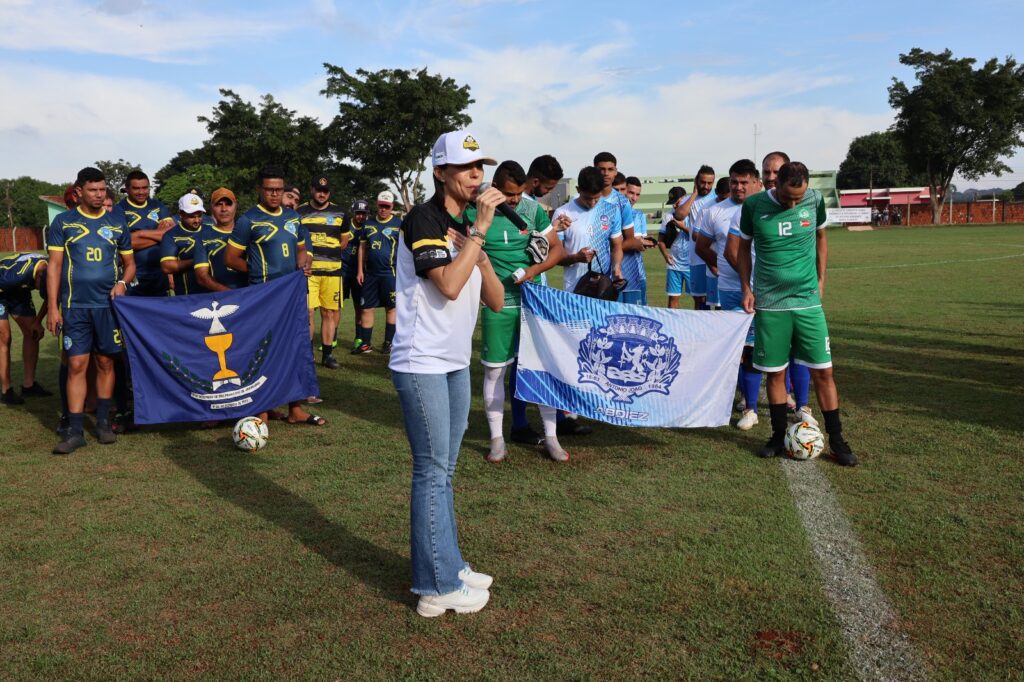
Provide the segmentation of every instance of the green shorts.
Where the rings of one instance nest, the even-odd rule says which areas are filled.
[[[775,372],[783,370],[788,366],[791,354],[795,363],[818,369],[832,367],[829,336],[825,316],[821,305],[813,308],[785,311],[770,311],[758,310],[754,318],[755,336],[753,364],[756,369],[767,372]]]
[[[481,363],[486,366],[500,367],[510,364],[516,357],[518,350],[520,326],[520,308],[505,306],[498,314],[486,307],[481,311],[482,329]]]

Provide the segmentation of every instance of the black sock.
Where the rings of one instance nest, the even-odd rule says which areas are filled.
[[[111,398],[97,398],[96,405],[96,410],[95,414],[97,427],[100,428],[105,427],[109,425],[109,417],[111,402]]]
[[[385,343],[391,343],[395,334],[396,329],[396,325],[392,323],[386,323],[385,328]]]
[[[839,414],[839,409],[837,409],[822,412],[826,431],[831,439],[842,440],[842,427]]]
[[[361,336],[362,328],[359,322],[360,312],[357,308],[355,311],[356,320],[354,330],[355,328],[355,339],[361,342],[362,338]]]
[[[69,413],[69,431],[71,435],[83,435],[84,429],[84,413],[80,412],[78,413]]]
[[[772,432],[772,441],[779,443],[783,442],[788,424],[787,415],[787,404],[784,402],[780,404],[769,404],[769,409]]]
[[[323,359],[325,360],[332,355],[333,350],[333,346],[330,344],[322,344],[322,351]]]
[[[67,395],[68,368],[66,364],[61,364],[59,368],[58,380],[62,411],[64,415],[69,414]]]
[[[361,340],[363,345],[371,345],[373,329],[372,327],[364,327],[360,328],[359,337]]]

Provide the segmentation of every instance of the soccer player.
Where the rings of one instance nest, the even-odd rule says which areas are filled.
[[[563,175],[563,170],[555,157],[550,155],[541,155],[532,161],[527,171],[527,181],[523,195],[523,199],[534,202],[550,193],[557,185]],[[529,208],[533,207],[528,202],[521,212],[520,207],[524,206],[521,201],[516,211],[522,215]]]
[[[493,464],[502,461],[508,454],[503,435],[503,423],[505,396],[504,381],[509,366],[514,373],[519,341],[521,301],[521,286],[523,282],[539,283],[539,274],[557,265],[562,260],[562,245],[550,223],[540,231],[530,226],[525,233],[506,217],[496,213],[482,247],[504,288],[504,305],[498,313],[485,308],[481,312],[482,331],[481,362],[485,368],[483,387],[485,411],[490,431],[491,445],[486,459]],[[495,170],[491,186],[502,192],[507,206],[518,209],[526,183],[526,173],[516,161],[503,161]],[[568,461],[569,455],[559,444],[557,436],[556,408],[538,405],[544,426],[543,444],[549,457],[558,462]],[[540,264],[533,263],[527,249],[532,233],[546,237],[549,249],[546,259]],[[470,220],[476,220],[476,210],[470,206],[465,213]],[[509,375],[509,393],[515,394],[515,377]]]
[[[625,179],[624,193],[633,210],[634,236],[644,246],[641,250],[625,252],[623,256],[623,269],[628,283],[619,296],[619,302],[642,305],[647,305],[647,279],[643,259],[643,250],[654,245],[648,240],[648,234],[646,214],[635,206],[642,193],[642,184],[638,177],[630,176]]]
[[[790,161],[779,168],[774,188],[751,197],[743,203],[739,228],[740,236],[730,236],[742,288],[744,310],[755,315],[754,367],[766,373],[772,436],[758,454],[764,458],[783,455],[787,418],[785,374],[791,355],[796,363],[809,367],[827,433],[832,457],[843,466],[857,465],[857,459],[842,433],[838,395],[833,377],[829,335],[821,302],[827,270],[826,210],[822,193],[808,188],[809,172],[804,164]],[[752,248],[756,248],[757,258],[752,289],[750,283]]]
[[[731,192],[730,184],[731,182],[730,177],[726,176],[721,178],[716,182],[715,189],[716,202],[720,202],[723,201],[729,197]],[[759,183],[759,189],[763,189]]]
[[[311,200],[298,208],[301,223],[308,233],[313,260],[312,271],[308,284],[308,310],[311,339],[314,334],[314,315],[316,307],[320,309],[321,319],[321,345],[323,366],[332,369],[338,368],[339,364],[333,353],[334,342],[338,325],[340,320],[342,255],[349,242],[350,234],[347,217],[338,205],[331,202],[331,187],[327,177],[320,175],[311,182]]]
[[[117,442],[109,420],[110,407],[114,384],[113,360],[122,350],[121,334],[115,319],[110,299],[127,293],[127,282],[135,277],[134,255],[129,228],[122,214],[117,211],[106,213],[102,210],[107,185],[103,173],[95,168],[84,168],[79,172],[76,183],[82,189],[79,206],[55,217],[47,233],[49,260],[47,270],[48,329],[55,335],[59,335],[68,360],[67,388],[69,427],[65,437],[53,450],[54,454],[67,455],[86,444],[83,433],[84,407],[87,390],[86,374],[92,352],[96,351],[96,436],[101,445]],[[118,255],[124,265],[119,279]]]
[[[19,253],[0,259],[0,402],[13,405],[24,404],[24,397],[35,396],[45,397],[53,394],[35,382],[35,374],[38,358],[39,342],[45,334],[41,321],[47,312],[46,301],[48,294],[46,284],[47,258],[39,253]],[[22,332],[23,377],[20,394],[15,393],[11,380],[10,365],[12,335],[9,317],[13,317]],[[44,300],[42,308],[37,315],[31,293],[36,288]]]
[[[176,225],[165,233],[161,241],[161,267],[164,272],[173,276],[175,295],[180,296],[205,292],[198,284],[194,269],[195,247],[202,237],[205,209],[202,199],[196,194],[189,193],[180,197],[178,205],[179,217]]]
[[[285,190],[281,203],[282,207],[297,210],[301,204],[301,192],[297,186],[293,185],[289,185]]]
[[[743,311],[742,292],[738,274],[724,256],[730,232],[738,226],[741,208],[745,199],[759,191],[758,171],[752,160],[744,159],[733,164],[729,169],[730,197],[706,208],[701,215],[695,246],[710,272],[717,277],[721,308],[728,311]],[[744,409],[736,425],[740,430],[749,430],[758,423],[757,402],[761,381],[761,373],[751,365],[755,326],[751,323],[739,369],[738,382],[745,401]]]
[[[695,178],[693,192],[688,200],[675,209],[674,216],[677,221],[683,223],[688,239],[688,252],[690,276],[691,295],[694,299],[694,308],[700,310],[706,310],[717,304],[717,280],[714,276],[708,277],[706,265],[697,252],[695,246],[697,222],[702,211],[717,201],[713,190],[715,183],[715,173],[713,168],[703,164],[698,170]]]
[[[666,204],[672,208],[664,211],[659,232],[658,247],[666,263],[666,283],[667,307],[675,309],[679,308],[679,299],[684,290],[684,281],[686,290],[690,291],[689,248],[689,238],[684,221],[676,221],[674,214],[675,210],[686,202],[687,191],[682,187],[677,186],[670,189]],[[693,200],[691,195],[691,205]]]
[[[555,211],[553,218],[557,220],[563,214],[572,222],[564,233],[564,254],[560,264],[564,266],[563,288],[567,291],[573,291],[579,280],[587,271],[589,263],[596,259],[598,264],[596,270],[616,279],[621,277],[623,231],[621,225],[621,214],[617,201],[606,199],[603,193],[604,183],[601,171],[592,166],[583,168],[578,175],[577,184],[578,196]],[[630,221],[633,212],[630,208]]]
[[[131,233],[132,246],[137,267],[136,276],[137,281],[130,289],[129,294],[135,296],[166,296],[168,291],[168,278],[160,266],[160,243],[164,234],[174,226],[175,222],[168,208],[160,200],[150,197],[150,180],[142,170],[135,169],[126,176],[126,188],[127,196],[114,206],[113,214],[125,220]]]
[[[306,246],[307,238],[298,213],[294,210],[281,206],[285,189],[284,172],[275,167],[261,169],[258,175],[258,203],[237,220],[226,249],[225,262],[233,270],[248,273],[249,286],[267,282],[300,269],[310,273]],[[327,422],[322,417],[306,413],[299,400],[289,403],[288,423],[322,426]]]
[[[634,240],[633,211],[632,206],[622,193],[614,188],[617,177],[622,174],[618,172],[616,156],[606,151],[594,155],[594,166],[600,173],[603,181],[602,198],[618,208],[622,227],[622,248],[624,252],[643,250],[643,245],[638,240]],[[626,183],[624,175],[621,183]]]
[[[369,214],[367,205],[367,210],[358,214],[352,213],[349,221],[350,237],[348,245],[342,252],[342,297],[352,299],[354,314],[354,339],[351,354],[355,355],[372,352],[372,347],[368,344],[364,344],[362,338],[362,320],[361,293],[358,278],[358,250],[363,227]],[[390,198],[392,205],[395,197],[389,192],[385,191],[379,196],[385,196]]]
[[[383,354],[390,354],[395,330],[395,260],[401,220],[393,214],[393,204],[391,192],[383,192],[377,196],[377,208],[375,216],[367,219],[362,228],[358,251],[357,279],[361,289],[361,338],[366,345],[371,345],[374,323],[374,308],[385,307],[385,334],[382,349]],[[353,211],[368,211],[367,201],[357,201],[353,206]]]
[[[234,193],[229,189],[222,187],[215,190],[211,195],[213,224],[209,225],[204,224],[200,238],[196,242],[194,253],[193,268],[198,285],[208,292],[233,290],[247,285],[247,274],[230,269],[225,262],[226,246],[234,227],[237,208],[237,202]]]

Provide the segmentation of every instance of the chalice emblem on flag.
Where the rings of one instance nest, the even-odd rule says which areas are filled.
[[[189,313],[196,318],[206,320],[212,320],[208,335],[204,338],[206,346],[217,355],[220,368],[213,376],[212,386],[215,391],[227,383],[241,386],[241,380],[236,372],[227,367],[226,353],[233,341],[233,334],[227,330],[220,320],[236,312],[239,306],[235,305],[220,306],[218,302],[214,301],[210,308],[203,308]]]

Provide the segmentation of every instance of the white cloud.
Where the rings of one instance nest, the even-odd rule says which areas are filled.
[[[283,25],[282,20],[254,18],[252,13],[242,16],[176,8],[172,11],[164,10],[151,3],[107,0],[96,7],[79,0],[59,0],[43,3],[30,3],[24,0],[0,0],[0,48],[25,51],[59,50],[80,53],[106,54],[144,59],[148,61],[194,63],[202,60],[201,51],[221,45],[225,38],[225,26],[230,26],[231,39],[265,36],[280,31]]]

